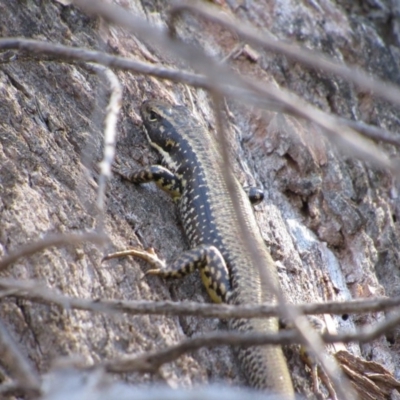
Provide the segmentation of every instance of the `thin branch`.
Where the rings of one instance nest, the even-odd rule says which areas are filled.
[[[252,27],[230,16],[229,18],[218,10],[216,7],[208,6],[195,2],[185,2],[181,0],[174,0],[170,13],[172,18],[175,18],[184,11],[199,15],[208,20],[225,27],[231,31],[236,33],[240,38],[255,46],[259,46],[269,51],[286,56],[290,60],[301,63],[314,70],[318,70],[323,71],[328,74],[333,74],[349,82],[353,83],[363,90],[373,92],[373,94],[394,104],[400,107],[400,88],[393,83],[389,83],[376,78],[371,78],[369,74],[361,69],[354,66],[350,67],[344,64],[339,63],[333,59],[320,54],[316,51],[284,42],[276,39],[272,34],[261,34]]]
[[[143,62],[136,60],[110,55],[106,53],[82,48],[73,48],[62,45],[28,39],[12,38],[0,39],[0,49],[14,49],[31,53],[36,57],[40,54],[56,57],[53,61],[76,62],[91,62],[106,66],[130,71],[176,82],[181,82],[196,87],[211,90],[216,89],[210,82],[207,77],[180,70],[173,69]],[[218,88],[223,95],[228,96],[232,96],[254,106],[261,108],[267,108],[278,111],[285,112],[292,114],[292,110],[288,108],[277,100],[273,100],[269,98],[265,98],[265,94],[259,95],[243,87],[240,82],[236,82],[235,86],[229,85],[219,85]],[[388,131],[382,128],[373,126],[360,122],[337,117],[330,115],[335,125],[343,125],[355,130],[371,139],[385,142],[400,146],[400,140],[398,133]]]
[[[197,87],[207,89],[211,88],[206,77],[192,73],[152,64],[129,58],[111,55],[101,51],[97,51],[89,49],[66,46],[58,44],[30,39],[14,38],[0,38],[0,50],[12,49],[32,54],[32,57],[36,57],[40,54],[51,56],[56,58],[50,61],[62,61],[70,63],[73,62],[87,62],[96,63],[111,68],[116,68],[122,70],[126,70],[163,79],[170,80],[174,82],[182,82]]]
[[[66,309],[76,309],[94,312],[115,314],[117,312],[133,315],[160,315],[183,316],[194,316],[206,318],[242,318],[275,317],[279,316],[279,307],[275,305],[249,305],[235,306],[223,304],[214,304],[190,302],[180,302],[164,301],[158,302],[139,300],[135,301],[113,300],[96,300],[67,296],[37,281],[25,281],[4,278],[0,280],[0,298],[9,297],[18,297],[45,304],[56,304]],[[379,312],[400,306],[400,297],[394,298],[382,298],[358,300],[343,302],[309,303],[295,305],[298,312],[306,315],[325,314],[334,314],[338,315],[356,313]]]
[[[177,344],[158,351],[149,352],[139,356],[125,357],[121,359],[107,361],[101,364],[107,371],[120,373],[133,371],[148,372],[155,372],[164,364],[175,360],[184,354],[197,350],[203,347],[213,347],[226,345],[245,346],[271,344],[285,344],[294,343],[296,336],[295,331],[285,331],[275,334],[260,334],[229,332],[219,332],[207,334],[201,337],[193,338],[184,340]]]
[[[379,127],[367,124],[361,121],[357,121],[351,120],[344,118],[337,117],[338,121],[338,124],[344,124],[352,129],[356,130],[361,134],[375,141],[388,143],[400,147],[400,133],[391,132]]]
[[[249,227],[249,223],[241,211],[239,196],[232,171],[233,171],[228,151],[229,145],[228,140],[228,136],[225,131],[224,120],[222,113],[222,98],[214,90],[212,94],[214,106],[216,124],[219,141],[219,148],[222,154],[224,164],[227,167],[223,169],[223,177],[229,191],[230,199],[234,207],[235,213],[235,218],[240,228],[241,235],[247,249],[251,258],[251,268],[255,268],[258,273],[260,289],[263,293],[262,297],[267,298],[272,301],[277,301],[279,305],[279,310],[281,318],[287,318],[296,328],[302,342],[307,342],[307,334],[299,327],[295,317],[296,311],[291,311],[287,305],[286,300],[277,282],[276,267],[272,258],[266,260],[256,242],[249,239],[250,235],[249,230],[254,227]],[[186,349],[183,345],[179,350],[184,351]],[[315,353],[317,349],[312,348]],[[175,355],[174,351],[170,356]],[[270,263],[265,265],[266,261]],[[179,355],[179,351],[175,352]]]
[[[3,270],[20,258],[32,255],[49,247],[57,246],[56,247],[72,244],[76,245],[86,241],[101,244],[105,243],[107,239],[104,235],[100,235],[96,233],[86,232],[85,233],[75,234],[60,234],[50,235],[36,242],[23,245],[0,260],[0,271]]]
[[[382,321],[372,326],[368,326],[362,329],[357,333],[352,334],[350,333],[346,333],[338,336],[342,342],[347,343],[353,341],[357,341],[361,343],[366,343],[376,339],[382,335],[396,327],[400,324],[400,312],[397,312],[390,315]],[[335,336],[331,334],[332,338]]]
[[[189,352],[192,352],[204,347],[228,346],[239,346],[244,347],[258,345],[277,345],[304,344],[295,331],[291,330],[289,331],[284,331],[274,334],[264,334],[228,332],[219,332],[207,334],[201,337],[193,338],[184,340],[176,345],[170,346],[162,350],[145,353],[141,355],[121,358],[104,362],[99,365],[104,368],[109,372],[123,373],[135,371],[142,372],[155,372],[165,363],[174,361],[181,356]],[[355,342],[365,343],[378,338],[384,333],[400,323],[400,313],[397,314],[374,326],[362,329],[354,333],[339,334],[335,335],[327,334],[323,334],[322,338],[325,343],[335,343],[340,342],[344,343]]]
[[[118,79],[114,72],[107,68],[92,64],[91,66],[100,74],[104,76],[108,81],[111,89],[111,93],[106,111],[104,134],[104,153],[102,162],[100,164],[100,174],[98,184],[97,207],[99,211],[101,220],[99,222],[100,231],[103,224],[104,207],[105,199],[106,184],[111,175],[111,167],[115,156],[116,138],[117,134],[116,127],[119,113],[122,101],[122,88]]]
[[[312,122],[322,128],[325,133],[333,143],[337,144],[343,151],[361,158],[378,166],[387,169],[397,176],[399,173],[399,160],[390,160],[386,154],[374,144],[364,138],[357,132],[344,124],[340,124],[337,118],[316,108],[311,106],[296,96],[282,90],[278,90],[277,88],[263,84],[257,83],[250,79],[243,77],[242,79],[247,83],[248,87],[261,95],[280,103],[284,109],[285,112]]]
[[[38,376],[31,366],[28,361],[23,355],[6,328],[2,321],[0,321],[0,345],[1,363],[10,371],[12,376],[18,383],[17,385],[24,388],[28,388],[32,391],[40,392],[40,381]]]
[[[312,329],[310,324],[304,316],[295,308],[287,304],[286,299],[276,280],[275,272],[265,266],[265,260],[261,253],[256,243],[248,239],[250,237],[248,233],[249,225],[240,210],[239,198],[236,192],[235,187],[228,151],[227,135],[224,131],[224,126],[222,114],[222,102],[220,96],[214,91],[212,91],[217,129],[221,143],[220,147],[224,161],[227,166],[224,170],[224,178],[229,190],[230,196],[236,212],[236,218],[241,229],[242,237],[251,256],[253,266],[258,269],[261,287],[277,299],[279,306],[280,316],[290,322],[296,330],[296,334],[300,337],[300,342],[306,344],[307,348],[316,358],[319,361],[332,382],[336,391],[342,399],[353,399],[354,395],[349,382],[333,359],[327,356],[324,344],[320,336],[316,331]],[[251,80],[246,80],[253,89],[255,85]],[[276,268],[271,257],[272,268]],[[210,80],[216,86],[212,80],[214,76],[210,75]]]

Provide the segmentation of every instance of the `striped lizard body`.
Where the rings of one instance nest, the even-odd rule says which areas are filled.
[[[199,268],[204,285],[213,301],[244,305],[248,304],[273,303],[275,299],[271,292],[271,285],[277,286],[278,282],[275,264],[266,248],[255,219],[249,199],[238,181],[234,179],[234,187],[230,190],[236,198],[246,227],[246,233],[241,229],[223,171],[225,166],[216,139],[201,123],[195,119],[188,108],[155,101],[146,101],[140,109],[147,137],[151,145],[160,153],[167,168],[158,165],[149,167],[124,177],[135,183],[154,181],[164,190],[170,193],[178,205],[184,229],[192,248],[165,269],[151,269],[150,273],[166,277],[179,277]],[[239,359],[251,386],[278,394],[285,399],[294,399],[294,393],[285,358],[279,346],[256,346],[239,350]],[[237,319],[229,323],[231,329],[243,332],[278,332],[278,323],[276,318],[256,319],[247,320]],[[259,268],[254,264],[252,256],[243,239],[244,236],[254,244],[270,279],[267,287],[261,278]]]

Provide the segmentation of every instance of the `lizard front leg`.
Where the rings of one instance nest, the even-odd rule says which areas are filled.
[[[163,190],[172,196],[173,200],[176,201],[182,195],[183,187],[181,180],[178,176],[166,168],[162,166],[158,165],[151,165],[151,166],[143,168],[139,170],[135,171],[128,170],[127,168],[117,169],[114,171],[123,178],[133,183],[138,184],[146,183],[150,182],[154,182]]]

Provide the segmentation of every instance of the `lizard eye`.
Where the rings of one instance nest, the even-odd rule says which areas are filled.
[[[150,111],[149,114],[149,119],[152,123],[153,122],[157,121],[158,117],[157,113],[153,112],[155,111]]]

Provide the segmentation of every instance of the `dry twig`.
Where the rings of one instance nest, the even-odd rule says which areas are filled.
[[[76,245],[86,241],[102,244],[106,242],[106,237],[97,233],[85,232],[86,233],[74,234],[71,233],[67,234],[60,234],[50,235],[36,242],[30,243],[22,246],[0,260],[0,271],[3,270],[20,258],[32,255],[49,247],[57,246],[63,246],[71,244]]]
[[[2,321],[0,321],[0,346],[1,362],[10,372],[12,377],[16,379],[16,383],[6,384],[8,394],[11,389],[13,390],[11,391],[20,390],[36,393],[40,393],[40,381],[38,376],[20,350],[17,344],[15,343]]]
[[[278,40],[271,34],[261,34],[252,27],[247,25],[243,21],[239,21],[231,17],[229,19],[215,7],[209,6],[195,2],[187,2],[180,0],[174,0],[170,13],[172,20],[177,17],[183,12],[190,12],[201,16],[209,21],[213,22],[225,27],[236,34],[242,39],[253,45],[275,53],[283,55],[292,61],[299,62],[312,69],[335,75],[349,82],[356,84],[361,90],[370,91],[375,95],[400,107],[400,88],[390,83],[381,80],[375,77],[371,78],[367,72],[353,66],[349,67],[315,51]]]
[[[213,347],[225,345],[246,347],[247,346],[272,344],[279,345],[287,345],[297,343],[303,344],[296,331],[282,331],[276,334],[264,334],[228,332],[218,332],[209,334],[194,338],[184,340],[176,345],[170,346],[164,349],[143,354],[138,356],[126,357],[119,359],[107,361],[101,364],[107,371],[120,373],[136,371],[145,372],[155,372],[164,364],[175,360],[184,354],[197,350],[203,347]],[[333,335],[325,333],[321,335],[324,343],[335,343],[340,342],[347,343],[356,341],[363,343],[368,342],[377,338],[383,333],[400,322],[400,312],[395,315],[380,323],[373,327],[368,327],[353,333],[339,334]]]
[[[40,55],[45,55],[53,57],[50,61],[77,62],[90,62],[105,66],[122,70],[128,70],[136,73],[143,74],[182,83],[207,90],[213,90],[213,86],[206,76],[196,74],[184,71],[147,63],[140,61],[112,55],[99,51],[81,48],[73,48],[63,45],[29,39],[13,38],[0,38],[0,49],[12,49],[30,53],[37,59]],[[234,97],[254,106],[262,108],[269,108],[278,111],[292,113],[291,110],[286,107],[277,100],[268,99],[255,93],[242,85],[231,85],[219,86],[219,90],[226,96]],[[376,141],[381,141],[400,146],[400,140],[397,133],[391,132],[380,127],[372,126],[359,121],[355,121],[330,115],[337,126],[346,126]]]
[[[117,134],[116,127],[119,113],[122,101],[122,88],[116,75],[112,71],[101,66],[92,65],[98,73],[104,76],[108,80],[111,89],[111,93],[108,105],[106,110],[107,112],[105,119],[104,136],[104,153],[102,162],[100,164],[100,174],[98,182],[98,186],[97,207],[100,213],[101,219],[98,226],[102,227],[102,221],[104,213],[104,209],[106,186],[107,181],[111,176],[111,169],[115,154],[116,138]]]
[[[141,300],[134,301],[99,299],[87,299],[68,296],[58,292],[37,281],[25,281],[3,278],[0,282],[0,297],[18,297],[45,304],[56,304],[66,309],[74,309],[95,312],[115,314],[117,312],[133,315],[160,315],[183,316],[194,316],[206,318],[243,318],[274,317],[279,316],[278,305],[249,305],[235,306],[223,304],[210,304],[190,302],[179,302],[165,301],[157,302]],[[394,298],[363,299],[343,302],[307,303],[294,306],[299,313],[307,315],[322,314],[342,314],[361,313],[385,311],[400,305],[400,297]]]

